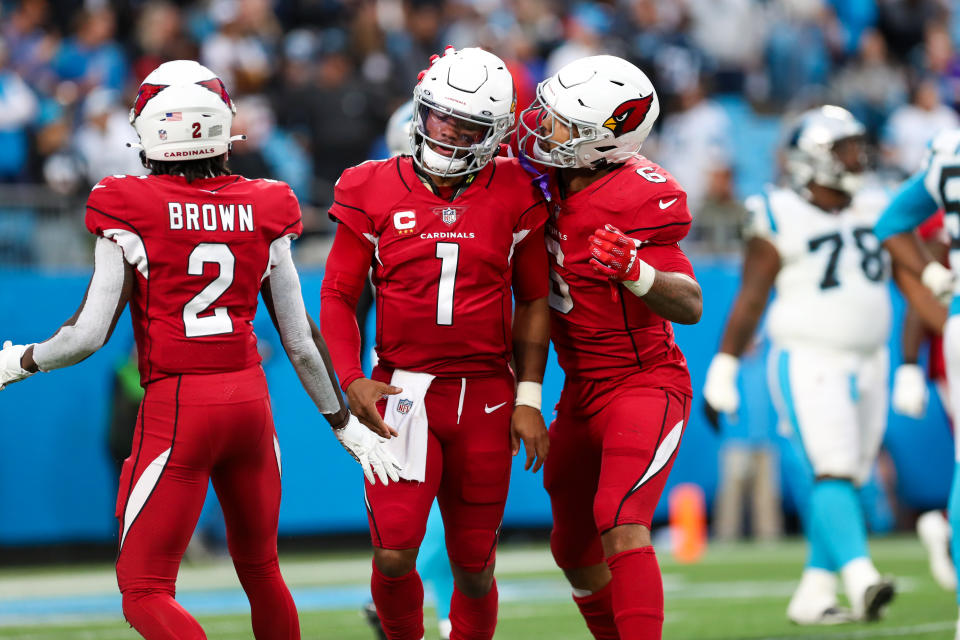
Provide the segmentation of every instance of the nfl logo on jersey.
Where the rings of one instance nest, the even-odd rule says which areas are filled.
[[[405,399],[401,399],[398,403],[397,408],[397,412],[401,414],[408,414],[413,404],[412,400]]]
[[[448,225],[451,225],[456,222],[458,216],[456,208],[443,208],[441,214],[441,218],[444,223]]]

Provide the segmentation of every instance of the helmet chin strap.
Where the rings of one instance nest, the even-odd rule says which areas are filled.
[[[467,165],[466,158],[455,159],[437,152],[433,150],[425,140],[421,144],[421,159],[426,168],[442,174],[459,172],[465,169]]]

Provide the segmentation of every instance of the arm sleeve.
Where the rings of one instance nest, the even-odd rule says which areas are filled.
[[[321,293],[321,331],[328,345],[335,370],[340,380],[341,388],[345,391],[353,381],[364,376],[361,366],[360,353],[361,339],[356,317],[356,309],[359,297],[365,285],[373,254],[373,248],[367,241],[360,238],[350,229],[341,224],[336,233],[333,246],[327,259]]]
[[[689,276],[695,280],[695,275],[690,261],[677,244],[670,245],[645,245],[640,247],[637,256],[659,271],[670,273],[678,273]]]
[[[329,377],[321,354],[313,338],[302,296],[299,278],[290,251],[290,236],[285,236],[271,246],[271,258],[270,291],[282,344],[306,391],[321,413],[332,414],[340,410],[340,401],[334,386],[336,382]]]
[[[930,194],[925,185],[926,172],[919,172],[902,185],[881,215],[874,229],[877,238],[882,242],[894,235],[912,230],[933,214],[938,209],[938,204]]]
[[[94,272],[84,300],[73,325],[64,325],[48,340],[34,347],[33,358],[42,372],[73,365],[88,357],[104,345],[108,338],[115,318],[119,315],[123,302],[122,295],[126,268],[122,248],[112,241],[102,237],[97,239],[95,247],[95,263]]]
[[[547,296],[549,292],[549,264],[544,235],[544,227],[542,223],[538,228],[530,232],[522,242],[517,246],[513,263],[513,290],[515,298],[520,301],[528,301]]]

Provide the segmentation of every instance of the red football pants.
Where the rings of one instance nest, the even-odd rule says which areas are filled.
[[[480,572],[492,561],[506,500],[511,466],[510,424],[514,401],[514,379],[508,370],[501,375],[479,378],[435,378],[424,399],[429,428],[425,481],[421,483],[403,480],[388,485],[364,483],[373,546],[389,549],[418,548],[423,538],[431,505],[436,497],[443,517],[448,554],[453,563],[471,572]],[[373,379],[389,382],[391,374],[378,367],[373,372]],[[385,401],[378,405],[382,415],[385,409]]]
[[[180,640],[206,637],[198,623],[174,600],[176,579],[180,561],[197,523],[211,478],[225,517],[228,547],[241,583],[250,601],[254,634],[258,640],[287,640],[300,638],[298,618],[294,603],[279,571],[276,543],[280,500],[280,459],[264,373],[259,366],[242,371],[215,375],[179,375],[158,380],[148,385],[140,409],[131,454],[122,467],[116,513],[120,524],[120,547],[116,566],[124,613],[130,624],[148,640]]]
[[[550,452],[544,466],[544,485],[550,496],[554,523],[551,538],[551,548],[557,564],[564,569],[590,566],[605,562],[599,535],[617,525],[638,524],[648,527],[672,466],[689,413],[690,397],[673,390],[630,386],[628,380],[613,384],[607,381],[567,379],[557,409],[557,418],[550,427]]]

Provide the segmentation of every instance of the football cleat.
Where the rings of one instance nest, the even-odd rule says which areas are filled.
[[[378,616],[375,604],[371,601],[363,605],[361,612],[368,625],[373,629],[376,640],[387,640],[387,637],[382,627],[382,625]]]
[[[836,606],[831,606],[813,615],[792,615],[788,611],[788,617],[792,623],[803,626],[830,626],[854,622],[856,619],[852,612],[847,608]]]
[[[892,579],[884,576],[881,580],[867,588],[864,594],[864,607],[863,619],[866,621],[876,621],[880,619],[884,607],[895,597],[895,587]]]
[[[932,575],[939,586],[948,591],[954,591],[957,587],[957,579],[956,570],[950,554],[950,539],[951,531],[949,523],[941,511],[930,511],[921,515],[917,522],[917,534],[927,551]]]

